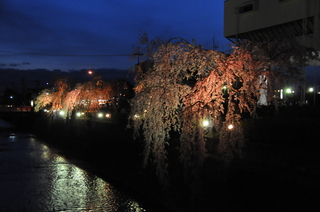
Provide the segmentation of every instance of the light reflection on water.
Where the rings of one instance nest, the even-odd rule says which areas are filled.
[[[10,133],[9,138],[10,143],[11,142],[15,142],[16,137],[15,133]]]
[[[148,211],[131,198],[121,193],[113,186],[102,179],[70,163],[64,158],[50,150],[47,146],[39,142],[32,138],[29,138],[30,143],[29,148],[33,150],[29,154],[36,166],[41,168],[41,170],[37,175],[39,176],[31,178],[28,184],[37,188],[38,186],[36,206],[33,207],[45,211],[103,211],[144,212]]]

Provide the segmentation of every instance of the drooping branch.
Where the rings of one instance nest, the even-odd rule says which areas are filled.
[[[137,95],[133,100],[133,105],[130,117],[137,135],[142,128],[145,145],[145,164],[150,159],[157,164],[159,178],[163,180],[166,173],[166,159],[167,153],[166,148],[170,139],[170,131],[174,130],[180,132],[180,146],[181,160],[186,169],[195,169],[203,163],[205,156],[205,132],[201,125],[202,119],[211,119],[215,129],[220,135],[219,151],[228,160],[236,154],[241,155],[241,150],[244,143],[240,121],[243,112],[249,112],[253,117],[257,117],[256,113],[261,94],[267,95],[267,103],[271,104],[276,86],[280,85],[282,78],[299,76],[300,72],[297,66],[305,63],[305,56],[309,54],[293,40],[282,42],[276,39],[263,43],[244,42],[233,48],[232,52],[228,55],[220,52],[204,49],[200,46],[181,39],[172,39],[167,42],[156,42],[160,45],[148,52],[148,61],[138,64],[135,90]],[[156,47],[154,43],[147,45],[145,37],[143,45]]]

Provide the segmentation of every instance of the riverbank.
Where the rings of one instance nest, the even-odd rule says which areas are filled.
[[[242,122],[245,130],[246,144],[245,155],[243,159],[236,158],[228,169],[224,168],[217,155],[209,154],[202,171],[203,193],[195,199],[195,203],[191,203],[191,193],[187,184],[183,183],[183,174],[179,163],[173,163],[170,167],[172,179],[171,185],[167,190],[163,190],[156,177],[152,166],[142,169],[142,158],[143,142],[132,140],[132,132],[126,128],[126,123],[122,122],[115,124],[92,122],[75,123],[55,122],[49,122],[39,114],[28,115],[11,118],[11,122],[16,124],[19,128],[33,133],[47,141],[52,145],[62,149],[71,157],[76,157],[88,162],[99,168],[96,171],[114,181],[140,193],[151,201],[156,201],[169,210],[176,211],[260,211],[277,211],[293,209],[308,210],[320,207],[317,198],[320,194],[319,178],[320,174],[318,164],[320,163],[318,137],[319,139],[319,108],[309,107],[282,108],[280,116],[276,117],[265,115],[256,120],[248,119]],[[170,163],[179,158],[172,157]]]

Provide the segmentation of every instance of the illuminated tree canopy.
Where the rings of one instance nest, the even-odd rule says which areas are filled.
[[[133,128],[135,138],[142,136],[144,143],[144,167],[151,162],[155,165],[157,174],[161,182],[167,186],[168,180],[168,146],[170,145],[172,132],[179,134],[179,144],[180,160],[185,170],[186,176],[191,174],[193,179],[197,179],[198,170],[205,161],[206,153],[206,136],[208,132],[215,132],[219,137],[219,152],[227,164],[236,155],[241,155],[244,144],[244,138],[241,125],[241,118],[245,112],[256,118],[262,91],[266,91],[267,104],[277,106],[277,100],[274,95],[274,90],[278,89],[284,79],[297,79],[301,78],[303,67],[308,60],[319,58],[317,54],[313,51],[300,46],[292,36],[282,37],[263,43],[254,43],[246,41],[234,46],[229,54],[224,53],[214,50],[208,50],[194,42],[190,43],[181,38],[173,38],[166,42],[159,38],[150,41],[145,34],[140,39],[140,44],[133,54],[145,60],[136,66],[136,76],[135,95],[131,102],[131,108],[128,125]],[[68,118],[75,109],[92,112],[100,110],[99,99],[108,100],[110,104],[115,104],[111,99],[124,93],[128,86],[127,81],[118,81],[104,82],[101,78],[97,77],[90,81],[72,86],[64,79],[58,80],[53,89],[46,89],[37,97],[35,110],[38,111],[49,106],[51,115],[57,110],[65,110]]]
[[[67,113],[67,117],[71,116],[73,110],[77,109],[77,110],[89,112],[94,112],[98,111],[101,107],[101,100],[105,101],[109,104],[115,104],[114,97],[120,97],[128,92],[128,87],[129,83],[124,80],[116,80],[105,83],[100,77],[97,77],[92,80],[88,82],[83,83],[79,83],[71,88],[70,83],[65,79],[61,79],[57,80],[53,89],[46,89],[41,92],[37,98],[35,104],[35,112],[45,108],[49,108],[50,115],[55,113],[55,111],[63,110]]]
[[[282,78],[301,75],[301,68],[313,52],[300,46],[292,39],[287,37],[285,41],[280,38],[263,43],[244,42],[233,48],[231,53],[227,54],[212,50],[207,50],[195,43],[189,43],[182,39],[177,38],[164,42],[159,39],[147,42],[147,38],[145,34],[141,37],[142,42],[138,52],[145,50],[146,62],[138,64],[135,89],[136,95],[133,100],[130,118],[137,137],[141,131],[145,144],[144,156],[145,154],[144,166],[150,161],[156,164],[157,173],[160,180],[166,184],[168,175],[167,152],[166,148],[170,143],[170,132],[175,131],[180,133],[180,158],[186,170],[194,170],[203,164],[206,155],[205,140],[206,130],[202,125],[202,120],[207,120],[210,125],[220,136],[219,151],[227,161],[236,154],[241,154],[241,149],[244,144],[244,140],[240,123],[241,116],[245,111],[255,116],[262,89],[267,90],[267,96],[268,104],[272,103],[275,87],[279,85]]]

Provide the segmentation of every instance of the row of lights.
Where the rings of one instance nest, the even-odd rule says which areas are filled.
[[[277,91],[280,93],[280,99],[283,99],[284,97],[284,92],[287,94],[293,94],[296,92],[290,88],[286,88],[285,90],[282,89]],[[314,88],[312,87],[311,86],[308,90],[308,92],[312,93],[313,91],[314,93]],[[318,92],[319,93],[320,95],[320,92]]]
[[[207,128],[211,127],[211,121],[207,119],[203,119],[201,124],[203,128]],[[234,127],[234,125],[230,124],[226,127],[230,130],[232,130]],[[139,119],[140,117],[140,115],[136,114],[134,115],[134,119]]]
[[[99,113],[98,114],[98,118],[104,118],[102,117],[111,118],[111,113],[105,113],[107,114]]]
[[[295,93],[295,91],[294,91],[290,88],[288,88],[284,91],[289,94],[291,93]],[[312,87],[311,86],[308,90],[308,92],[314,92],[314,88]],[[282,88],[280,92],[283,91]],[[278,92],[279,92],[279,91],[278,90]]]
[[[111,113],[105,113],[107,114],[99,113],[97,115],[98,118],[104,118],[102,117],[111,118]],[[82,116],[86,114],[83,112],[77,112],[76,115],[77,117],[81,117]],[[57,113],[61,116],[65,116],[66,112],[65,114],[65,111],[61,110]],[[44,109],[44,112],[48,112],[47,113],[51,111],[48,111],[50,110]],[[56,112],[56,110],[53,110],[53,112]]]
[[[202,122],[202,127],[206,128],[210,127],[211,123],[209,120],[205,119]],[[111,113],[105,113],[107,114],[99,113],[97,114],[98,118],[104,118],[102,117],[111,118]],[[84,113],[83,112],[79,112],[75,114],[77,115],[75,116],[80,117],[84,115]],[[231,124],[230,124],[226,127],[230,130],[231,130],[235,127]],[[65,114],[66,113],[62,110],[60,110],[59,113],[60,116],[64,116]],[[134,118],[140,118],[140,116],[136,114],[135,116],[134,114]],[[49,111],[45,109],[44,111],[46,112],[50,112]],[[53,112],[55,112],[54,110]]]

